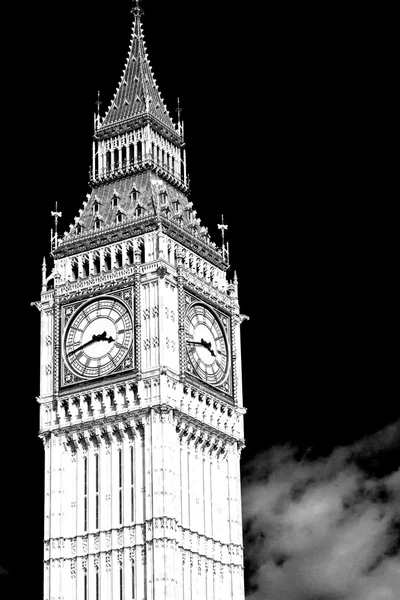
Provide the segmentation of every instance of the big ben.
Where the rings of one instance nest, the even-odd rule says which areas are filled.
[[[244,442],[240,328],[243,318],[239,309],[237,276],[228,279],[229,260],[225,245],[218,247],[202,224],[190,199],[183,124],[172,120],[154,78],[144,40],[142,7],[135,1],[129,53],[116,92],[103,116],[96,114],[90,173],[90,190],[69,231],[59,239],[56,232],[52,254],[55,266],[49,273],[45,261],[42,268],[41,327],[40,432],[45,454],[44,560],[44,600],[244,600],[240,457]]]

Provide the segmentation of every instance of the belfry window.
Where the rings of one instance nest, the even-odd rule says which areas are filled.
[[[119,151],[120,150],[116,149],[114,151],[114,167],[116,170],[119,166]]]
[[[130,163],[133,164],[135,159],[135,149],[134,144],[130,144],[129,149]]]

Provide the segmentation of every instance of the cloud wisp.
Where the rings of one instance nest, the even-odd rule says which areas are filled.
[[[400,600],[400,462],[386,460],[400,450],[400,421],[350,446],[337,448],[327,457],[312,458],[308,455],[299,456],[297,449],[289,446],[273,448],[256,457],[244,467],[243,488],[243,507],[246,564],[250,589],[246,600]],[[386,462],[385,469],[376,467]]]

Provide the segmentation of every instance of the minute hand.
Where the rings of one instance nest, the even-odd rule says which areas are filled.
[[[90,340],[77,348],[69,352],[68,356],[69,356],[86,347],[97,341],[99,341],[97,335],[93,335],[91,340]]]

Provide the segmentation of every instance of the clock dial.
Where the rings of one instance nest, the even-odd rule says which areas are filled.
[[[70,369],[79,376],[88,378],[101,376],[111,373],[122,361],[126,356],[132,343],[133,333],[132,317],[128,308],[122,301],[113,297],[102,297],[91,301],[82,306],[73,316],[67,327],[64,339],[64,358]]]
[[[204,380],[208,383],[213,384],[221,383],[226,377],[228,373],[229,361],[228,345],[226,340],[226,336],[218,317],[209,309],[204,305],[200,303],[194,303],[189,308],[186,317],[186,345],[189,358],[194,371]]]

